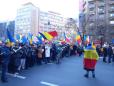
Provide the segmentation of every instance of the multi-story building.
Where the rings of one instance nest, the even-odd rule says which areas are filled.
[[[31,3],[27,3],[23,5],[22,6],[21,8],[17,10],[17,15],[15,21],[15,35],[18,34],[22,34],[27,35],[29,33],[35,34],[35,36],[38,32],[38,25],[39,15],[38,17],[39,13],[39,8],[38,8]]]
[[[31,3],[26,3],[28,4],[24,4],[21,8],[17,10],[17,14],[15,22],[15,28],[16,26],[15,33],[16,34],[21,34],[28,35],[26,34],[31,33],[37,35],[39,31],[40,32],[51,31],[55,30],[59,32],[61,32],[64,28],[65,22],[65,18],[63,18],[61,14],[49,11],[48,12],[44,12],[39,9],[39,8],[35,6]]]
[[[82,10],[83,16],[79,16],[82,17],[83,17],[84,21],[83,19],[83,22],[79,22],[84,24],[82,24],[83,26],[83,31],[86,31],[86,34],[89,35],[92,40],[99,40],[103,42],[111,42],[112,40],[113,38],[114,40],[114,0],[84,0],[83,3],[83,12]]]
[[[48,30],[48,13],[46,12],[40,11],[39,16],[39,32],[49,31]]]
[[[61,15],[61,14],[53,12],[50,11],[46,12],[41,11],[39,17],[39,31],[42,31],[40,32],[44,31],[48,31],[57,30],[55,31],[61,32],[62,30],[63,28],[64,30],[65,20]]]
[[[62,16],[61,14],[50,11],[48,11],[48,21],[49,29],[51,30],[55,30],[59,32],[63,31],[61,30],[64,29],[65,21],[63,20],[65,20]]]

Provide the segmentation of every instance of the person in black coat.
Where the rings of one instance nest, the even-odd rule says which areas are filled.
[[[10,45],[7,41],[5,44],[5,47],[4,45],[1,51],[2,57],[2,68],[1,81],[3,82],[7,82],[7,75],[6,75],[8,68],[9,61],[11,53],[10,50]]]
[[[57,51],[56,53],[57,49],[56,51],[56,45],[54,44],[52,44],[51,53],[51,59],[53,62],[56,61],[56,57]]]
[[[103,62],[107,63],[106,62],[107,52],[107,48],[106,45],[103,49]]]
[[[113,55],[113,51],[111,46],[110,44],[107,50],[108,58],[108,63],[111,63],[112,55]]]

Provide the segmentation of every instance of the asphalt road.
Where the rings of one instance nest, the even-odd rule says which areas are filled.
[[[107,63],[103,63],[101,60],[101,58],[98,62],[96,68],[96,77],[94,80],[91,76],[91,73],[89,78],[88,79],[84,77],[85,71],[84,69],[83,71],[83,61],[81,57],[79,57],[73,56],[75,57],[64,58],[61,63],[61,64],[46,64],[39,66],[37,66],[37,65],[27,70],[22,71],[20,75],[19,73],[19,76],[15,77],[11,75],[8,75],[9,79],[9,81],[8,83],[4,83],[0,82],[0,86],[114,86],[114,63],[109,64]]]

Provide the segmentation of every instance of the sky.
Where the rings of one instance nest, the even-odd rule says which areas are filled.
[[[35,6],[39,7],[41,10],[46,11],[52,11],[57,12],[61,14],[65,17],[71,17],[76,19],[77,17],[78,19],[79,9],[79,0],[0,0],[0,21],[13,20],[15,19],[16,15],[16,13],[17,9],[21,7],[22,5],[23,4],[28,2],[32,2]]]

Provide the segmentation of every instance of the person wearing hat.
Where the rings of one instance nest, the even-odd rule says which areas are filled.
[[[2,56],[2,68],[1,81],[4,82],[8,82],[7,79],[7,75],[6,75],[8,68],[9,61],[11,53],[10,50],[10,43],[9,42],[5,42],[5,44],[2,48],[1,52]]]
[[[97,54],[95,47],[94,49],[90,43],[85,49],[84,52],[84,62],[83,60],[84,69],[86,70],[86,74],[84,75],[87,79],[89,77],[89,73],[91,70],[92,74],[92,77],[95,78],[95,68],[98,58],[99,58],[98,53]]]

